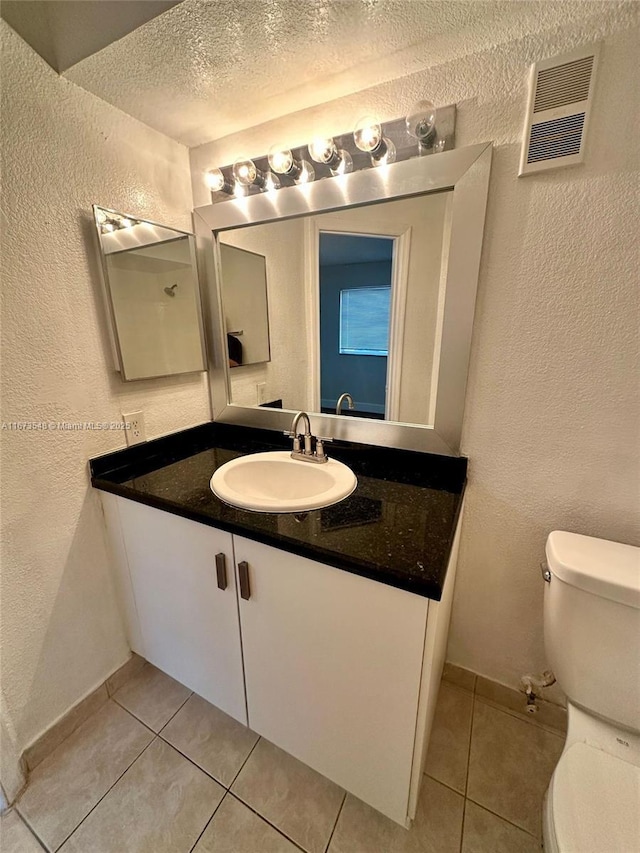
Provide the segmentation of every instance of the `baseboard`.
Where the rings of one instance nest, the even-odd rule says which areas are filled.
[[[527,698],[525,693],[446,661],[443,673],[443,680],[460,688],[474,693],[478,700],[497,707],[528,722],[565,734],[567,729],[567,709],[559,705],[543,699],[537,699],[535,705],[536,709],[533,713],[527,710]]]
[[[46,730],[40,735],[23,751],[22,758],[28,772],[32,771],[36,767],[84,722],[102,706],[117,690],[140,670],[145,663],[144,659],[133,652],[131,657],[122,665],[115,670],[108,678],[59,718]]]

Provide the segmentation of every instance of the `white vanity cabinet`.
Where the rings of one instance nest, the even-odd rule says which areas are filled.
[[[129,500],[103,493],[106,520],[116,561],[123,609],[132,647],[152,663],[240,721],[398,823],[408,826],[415,812],[445,651],[459,537],[455,538],[442,600],[436,601]],[[219,589],[214,555],[221,553],[227,556],[227,587]]]
[[[251,728],[382,812],[404,824],[407,814],[428,607],[428,599],[235,535],[236,564],[248,575],[248,590],[241,585],[240,611],[249,723]]]
[[[118,585],[132,650],[236,719],[246,724],[246,710],[232,540],[231,534],[140,503],[103,493],[103,506],[118,570]]]

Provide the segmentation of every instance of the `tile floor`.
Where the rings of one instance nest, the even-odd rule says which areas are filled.
[[[150,665],[146,666],[32,772],[30,784],[15,808],[2,818],[0,844],[1,853],[36,853],[43,850],[67,853],[345,853],[533,853],[540,850],[541,799],[563,745],[563,736],[483,699],[459,684],[443,681],[416,821],[408,832],[239,724]]]

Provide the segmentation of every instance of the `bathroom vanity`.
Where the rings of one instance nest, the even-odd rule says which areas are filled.
[[[224,463],[245,453],[286,448],[288,440],[273,431],[210,423],[91,461],[92,482],[102,493],[104,512],[117,570],[117,584],[132,649],[227,713],[394,820],[406,826],[414,815],[444,658],[455,572],[467,460],[342,442],[331,447],[331,456],[346,463],[359,478],[355,492],[339,504],[300,515],[250,512],[225,505],[209,490],[210,475]]]

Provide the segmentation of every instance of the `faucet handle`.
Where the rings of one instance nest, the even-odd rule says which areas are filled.
[[[301,445],[300,436],[293,431],[285,430],[282,435],[293,439],[293,453],[300,453],[301,449]]]
[[[324,450],[324,443],[331,443],[334,439],[330,437],[325,437],[317,436],[316,439],[316,456],[319,461],[326,461],[327,457]]]

